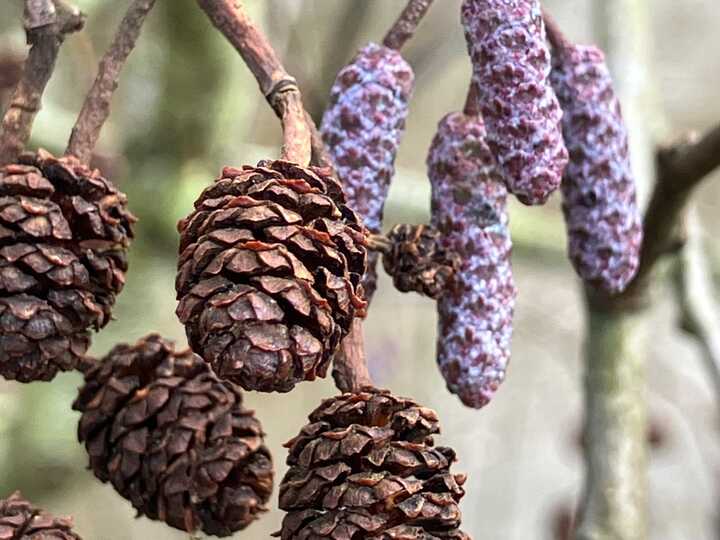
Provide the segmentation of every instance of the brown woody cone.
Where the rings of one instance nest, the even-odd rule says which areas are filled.
[[[289,469],[280,487],[280,508],[287,511],[279,536],[284,540],[349,540],[359,538],[390,539],[469,539],[460,529],[460,513],[458,502],[464,494],[462,487],[466,476],[450,473],[450,466],[457,458],[451,448],[435,447],[432,436],[440,431],[436,413],[408,399],[395,396],[388,391],[366,388],[355,394],[345,394],[324,401],[309,417],[310,421],[295,438],[287,443]]]
[[[460,266],[461,261],[459,256],[442,248],[440,241],[440,233],[433,227],[426,225],[415,225],[401,224],[394,227],[387,236],[391,246],[390,250],[383,254],[383,264],[387,273],[392,276],[395,287],[402,292],[417,292],[431,298],[437,298],[444,290],[455,272]]]
[[[84,442],[90,458],[90,468],[101,481],[111,483],[120,494],[131,502],[140,515],[164,521],[170,526],[189,532],[200,530],[216,536],[228,536],[250,524],[262,513],[272,491],[273,471],[270,453],[264,445],[262,429],[253,412],[243,408],[240,388],[219,380],[206,363],[190,351],[176,352],[172,344],[156,335],[150,335],[133,346],[119,345],[100,363],[90,368],[73,408],[82,412],[78,430],[79,441]]]
[[[263,161],[257,167],[225,168],[217,181],[203,192],[190,215],[178,225],[181,234],[179,268],[176,286],[179,302],[177,312],[194,350],[210,363],[218,375],[249,390],[287,392],[298,382],[325,376],[329,363],[341,340],[347,333],[354,317],[363,315],[365,305],[360,284],[366,258],[364,231],[357,216],[345,204],[340,184],[326,169],[301,167],[285,161]]]
[[[88,328],[100,329],[108,323],[116,296],[123,288],[127,266],[127,249],[133,235],[132,228],[135,218],[127,209],[127,198],[109,181],[70,157],[56,158],[41,149],[36,155],[24,155],[19,164],[11,164],[0,168],[0,376],[23,382],[52,379],[58,371],[73,369],[89,346]]]
[[[81,537],[72,530],[73,524],[72,519],[68,517],[55,517],[44,511],[32,505],[29,501],[25,500],[19,492],[15,492],[6,499],[0,501],[0,540],[81,540]]]

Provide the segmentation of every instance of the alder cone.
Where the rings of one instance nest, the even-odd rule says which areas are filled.
[[[416,292],[435,299],[445,290],[454,273],[460,268],[461,262],[460,257],[456,254],[443,248],[441,244],[441,233],[432,226],[400,224],[394,227],[388,234],[388,239],[391,245],[389,252],[383,254],[383,264],[387,273],[392,276],[395,287],[402,292]]]
[[[457,459],[453,449],[434,446],[433,435],[440,431],[436,413],[406,398],[398,397],[385,390],[365,388],[358,393],[344,394],[324,401],[309,417],[310,423],[303,427],[299,435],[287,443],[289,469],[280,486],[280,508],[287,512],[278,536],[285,540],[345,540],[368,538],[388,540],[435,539],[469,539],[459,529],[461,516],[458,504],[463,495],[464,475],[450,473],[450,466]]]
[[[19,492],[15,492],[6,499],[0,501],[0,540],[81,540],[81,537],[72,530],[73,524],[72,519],[68,517],[56,517],[36,507],[22,497]]]
[[[192,348],[211,364],[217,374],[250,390],[288,392],[298,382],[325,376],[329,363],[341,340],[349,331],[353,317],[365,315],[360,283],[365,267],[365,234],[357,216],[345,205],[341,185],[326,169],[301,167],[285,161],[263,161],[257,167],[225,168],[220,178],[202,193],[192,214],[178,225],[181,234],[179,268],[176,286],[179,302],[177,313],[187,332]]]
[[[87,168],[72,157],[56,158],[41,149],[37,154],[23,156],[19,162],[0,167],[0,376],[22,382],[52,379],[59,371],[74,369],[89,346],[89,328],[100,329],[108,323],[116,296],[123,288],[127,266],[127,249],[133,236],[132,226],[136,219],[128,210],[126,196],[97,171]]]
[[[383,211],[395,169],[395,160],[403,135],[414,83],[414,72],[399,51],[374,43],[369,43],[358,51],[352,61],[339,72],[331,90],[329,103],[322,120],[321,133],[333,160],[338,176],[342,180],[348,203],[362,218],[366,227],[373,233],[380,233],[382,227]],[[368,259],[368,268],[363,284],[368,301],[373,297],[377,284],[377,253],[370,252]]]
[[[249,525],[263,512],[272,491],[273,471],[270,453],[264,445],[262,429],[253,412],[243,407],[240,388],[220,380],[202,359],[190,351],[176,352],[172,343],[151,334],[133,346],[121,345],[114,348],[103,361],[93,366],[86,372],[85,381],[73,406],[82,413],[78,429],[79,441],[84,442],[90,458],[90,467],[99,480],[108,482],[144,516],[163,521],[175,528],[190,532],[198,530],[217,536],[229,536]]]

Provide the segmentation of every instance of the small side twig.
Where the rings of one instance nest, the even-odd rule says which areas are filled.
[[[716,398],[720,409],[720,312],[715,301],[716,295],[702,243],[701,231],[696,212],[693,208],[685,219],[685,224],[687,241],[675,258],[672,270],[673,286],[679,309],[679,323],[681,328],[696,340],[701,350],[701,355],[713,386]]]
[[[120,24],[114,39],[101,61],[96,79],[86,97],[79,115],[73,128],[65,154],[77,157],[83,163],[88,164],[100,135],[101,130],[110,113],[110,104],[112,96],[118,85],[120,73],[127,59],[134,48],[144,21],[147,15],[155,4],[155,0],[134,0]]]
[[[407,5],[386,35],[383,40],[383,45],[391,49],[400,50],[412,37],[415,33],[420,23],[432,4],[434,0],[409,0]]]
[[[545,25],[548,40],[554,49],[561,50],[570,46],[570,41],[566,36],[555,19],[550,14],[544,7],[542,11],[543,20]]]
[[[60,48],[66,36],[81,29],[84,24],[84,16],[78,9],[58,0],[26,0],[24,19],[27,41],[31,46],[22,75],[10,100],[9,105],[3,117],[0,129],[0,165],[13,162],[22,151],[29,140],[34,120],[41,106],[42,95],[53,72]]]
[[[284,143],[281,158],[307,166],[311,157],[311,131],[308,125],[300,91],[294,78],[288,74],[267,38],[251,20],[241,2],[237,0],[197,0],[198,5],[202,8],[213,24],[237,50],[255,77],[264,95],[282,122]]]

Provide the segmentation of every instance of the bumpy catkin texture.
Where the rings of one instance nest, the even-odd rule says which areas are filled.
[[[116,296],[123,288],[127,266],[127,250],[133,235],[134,216],[127,210],[127,198],[109,181],[71,157],[56,158],[41,149],[37,154],[24,155],[18,163],[0,167],[0,376],[23,382],[52,379],[59,370],[68,370],[75,367],[89,346],[88,328],[99,329],[109,323]]]
[[[73,524],[72,519],[68,517],[55,517],[31,504],[29,501],[25,500],[19,492],[15,492],[5,500],[0,499],[0,540],[81,540],[81,537],[72,530]]]
[[[451,448],[434,446],[433,436],[439,432],[439,422],[436,413],[406,398],[396,396],[387,391],[366,387],[358,392],[345,394],[324,401],[309,417],[310,421],[293,440],[287,443],[289,469],[280,487],[280,508],[287,511],[279,536],[284,540],[346,540],[370,538],[378,540],[469,540],[459,529],[461,516],[458,504],[464,493],[465,476],[449,471],[457,456]]]
[[[367,228],[374,233],[379,233],[382,225],[383,209],[394,172],[394,163],[403,133],[415,76],[411,67],[396,50],[371,43],[360,50],[352,62],[341,70],[331,90],[330,103],[323,118],[321,131],[343,185],[349,206],[361,216]],[[367,300],[371,299],[376,287],[378,254],[370,253],[368,263],[368,270],[363,283]]]
[[[90,468],[101,481],[110,482],[121,495],[130,501],[140,514],[163,521],[175,528],[190,532],[198,530],[217,536],[229,536],[249,525],[263,512],[272,490],[273,471],[270,453],[264,445],[262,429],[253,412],[242,407],[242,396],[238,387],[219,380],[204,361],[190,351],[176,352],[172,343],[156,335],[150,335],[133,346],[121,345],[114,348],[103,361],[87,370],[83,386],[73,407],[82,413],[78,429],[79,440],[85,443],[90,459]]]
[[[354,317],[364,315],[365,303],[360,282],[365,269],[365,234],[357,215],[346,206],[340,183],[325,169],[301,167],[285,161],[265,161],[255,167],[225,168],[219,179],[202,193],[190,215],[180,223],[180,257],[176,286],[179,302],[177,312],[194,350],[211,364],[217,374],[250,390],[288,392],[299,382],[325,376],[329,364],[342,338],[348,333]]]
[[[438,300],[439,325],[437,351],[437,361],[450,391],[458,395],[465,405],[478,408],[487,404],[504,378],[510,355],[513,313],[516,294],[510,260],[512,246],[508,227],[507,190],[498,177],[492,155],[485,141],[485,131],[481,117],[452,112],[441,121],[428,156],[428,168],[432,189],[432,223],[441,233],[443,247],[460,255],[462,262],[450,285]]]
[[[568,247],[570,258],[577,272],[587,283],[611,293],[618,293],[624,290],[637,271],[642,240],[642,222],[637,202],[628,149],[628,138],[620,107],[602,51],[593,46],[574,46],[568,45],[555,52],[551,80],[564,111],[563,133],[571,157],[562,182],[563,206],[568,234]]]
[[[462,5],[462,17],[468,48],[474,68],[473,76],[480,93],[481,111],[487,126],[487,141],[509,190],[522,202],[529,205],[543,204],[559,186],[569,156],[563,142],[560,123],[562,112],[548,80],[552,60],[545,39],[545,31],[539,0],[465,0]]]

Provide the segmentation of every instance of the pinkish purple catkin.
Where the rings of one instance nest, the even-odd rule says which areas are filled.
[[[404,130],[409,101],[414,83],[414,75],[411,67],[402,57],[399,52],[381,45],[370,43],[360,50],[351,63],[340,71],[331,90],[330,104],[324,115],[321,128],[323,138],[333,159],[339,177],[343,184],[349,206],[363,218],[366,227],[373,233],[380,233],[382,224],[383,209],[394,171],[394,163]],[[370,253],[368,259],[368,270],[363,283],[367,300],[371,299],[376,287],[378,254]]]
[[[640,213],[636,201],[635,189],[629,157],[627,132],[623,121],[619,102],[613,90],[612,81],[601,50],[592,46],[568,46],[555,53],[551,80],[564,111],[563,132],[571,158],[562,182],[563,206],[568,234],[568,247],[570,258],[578,274],[587,282],[610,293],[619,293],[625,289],[637,271],[642,238],[642,226]]]
[[[450,113],[440,123],[428,156],[429,177],[432,185],[432,223],[442,234],[442,248],[459,253],[462,264],[447,292],[438,299],[439,328],[437,352],[437,361],[450,391],[458,395],[466,406],[480,408],[487,404],[503,380],[510,356],[513,314],[516,294],[511,268],[511,240],[508,228],[507,189],[498,176],[493,157],[486,143],[485,129],[481,118],[460,113]]]
[[[559,186],[568,157],[562,138],[560,123],[562,112],[548,80],[551,64],[550,52],[545,40],[546,33],[538,0],[465,0],[462,5],[462,17],[468,49],[473,65],[473,79],[478,87],[482,114],[487,127],[487,141],[509,190],[522,202],[529,205],[543,204]]]

